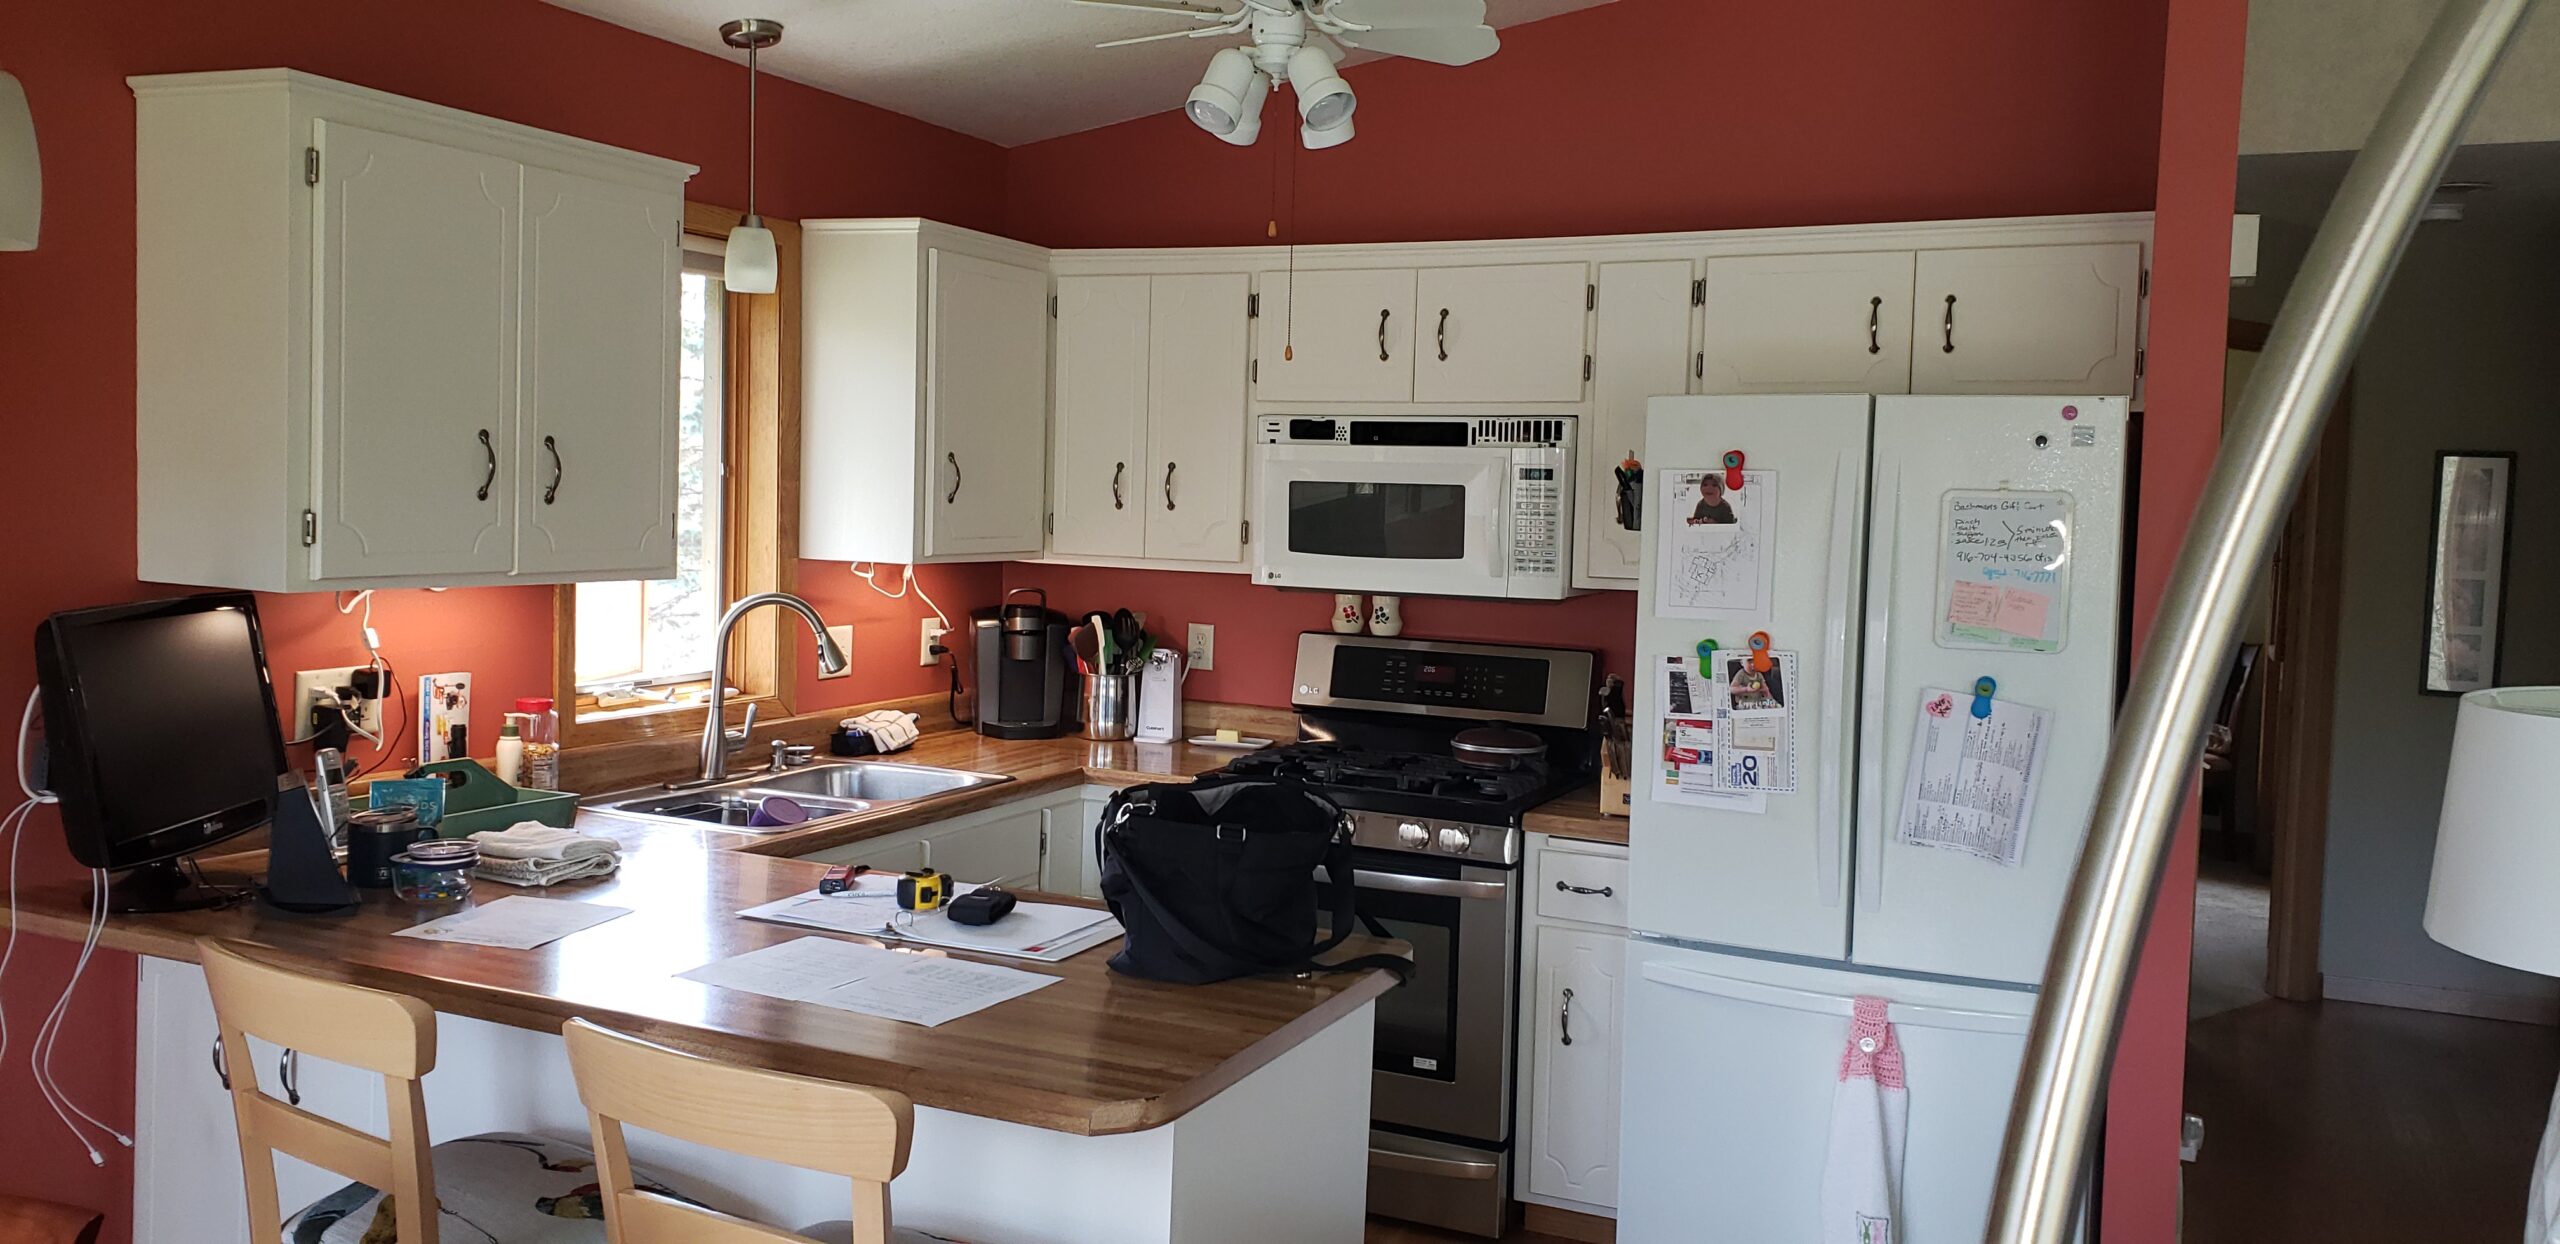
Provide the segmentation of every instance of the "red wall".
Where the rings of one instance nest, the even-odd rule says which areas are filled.
[[[2165,0],[2099,5],[1993,0],[1953,8],[1862,0],[1819,8],[1671,0],[1620,0],[1507,31],[1500,55],[1459,71],[1399,59],[1354,66],[1346,73],[1361,98],[1356,142],[1325,152],[1298,151],[1291,97],[1273,99],[1259,145],[1238,150],[1211,139],[1174,111],[1008,152],[1009,232],[1056,247],[1263,244],[1269,219],[1305,243],[1470,239],[2144,210],[2154,201]],[[1006,585],[1048,587],[1063,608],[1146,607],[1165,620],[1217,625],[1219,668],[1187,683],[1190,698],[1285,706],[1295,632],[1325,626],[1331,596],[1259,588],[1241,578],[1012,566]],[[1557,605],[1409,600],[1409,633],[1602,650],[1608,671],[1632,673],[1633,594],[1611,591]]]
[[[47,201],[40,249],[0,256],[0,445],[0,526],[17,536],[0,605],[0,697],[14,710],[33,675],[27,636],[48,611],[174,592],[135,580],[133,468],[134,308],[133,102],[125,75],[281,65],[702,165],[689,198],[743,205],[743,68],[528,0],[455,0],[397,5],[271,0],[244,7],[150,0],[118,6],[111,29],[68,22],[31,4],[0,5],[0,66],[23,79],[37,120]],[[983,228],[1002,227],[1003,152],[987,144],[813,90],[771,80],[763,92],[762,208],[776,217],[919,214]],[[375,614],[390,659],[407,674],[466,668],[476,673],[486,717],[500,700],[548,686],[551,672],[550,591],[524,588],[382,593]],[[110,1240],[125,1239],[130,1166],[122,1150],[94,1169],[41,1105],[28,1075],[24,1043],[64,982],[72,947],[31,938],[19,948],[1,996],[15,1036],[0,1077],[0,1191],[39,1194],[111,1212]],[[110,954],[91,964],[55,1061],[59,1081],[89,1110],[123,1126],[132,1117],[132,962]],[[855,678],[805,686],[820,704],[939,690],[940,676],[913,664],[913,602],[880,602],[840,567],[808,563],[801,578],[820,605],[859,625]],[[262,599],[276,670],[355,663],[362,655],[354,623],[314,596]],[[947,608],[964,611],[993,597],[997,570],[932,571],[925,581]],[[73,874],[51,817],[30,824],[23,860],[31,879]],[[494,737],[494,718],[476,723],[475,737]]]

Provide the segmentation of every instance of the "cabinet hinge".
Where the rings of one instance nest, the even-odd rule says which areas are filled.
[[[1048,311],[1050,318],[1057,319],[1059,312],[1059,300],[1057,295],[1053,294],[1048,298]]]
[[[306,147],[304,165],[304,178],[306,185],[315,186],[319,183],[320,173],[320,154],[316,146]]]
[[[2145,350],[2137,348],[2135,374],[2139,378],[2145,374],[2147,359]]]
[[[1693,306],[1703,306],[1704,296],[1704,283],[1703,278],[1693,279],[1691,293]]]
[[[1592,381],[1594,369],[1594,359],[1592,354],[1586,352],[1583,362],[1582,379],[1586,382]]]
[[[2147,297],[2151,278],[2151,272],[2147,267],[2141,270],[2138,282],[2138,295]]]
[[[1240,523],[1240,535],[1239,540],[1240,546],[1249,545],[1251,536],[1251,520],[1245,520]]]
[[[1703,380],[1704,355],[1702,350],[1696,354],[1693,370],[1694,377]]]
[[[1586,283],[1586,310],[1596,310],[1597,296],[1597,290],[1596,283]]]
[[[1249,293],[1248,300],[1248,319],[1259,318],[1259,293],[1255,293]]]
[[[1054,535],[1055,529],[1055,516],[1054,512],[1048,512],[1045,516],[1044,525],[1044,529],[1047,534]]]
[[[316,511],[305,509],[301,517],[301,540],[304,547],[316,546],[317,526]]]

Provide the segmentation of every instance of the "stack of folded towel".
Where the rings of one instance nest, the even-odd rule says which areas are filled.
[[[913,744],[920,735],[918,714],[893,710],[879,710],[843,720],[841,724],[846,731],[869,735],[879,753],[889,753],[902,750]]]
[[[526,821],[499,831],[481,831],[470,836],[481,848],[476,876],[510,885],[537,887],[613,873],[619,866],[619,845],[614,840]]]

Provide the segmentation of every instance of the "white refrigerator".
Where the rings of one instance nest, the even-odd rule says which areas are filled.
[[[2127,413],[2122,397],[1848,396],[1655,397],[1648,417],[1631,823],[1630,938],[1624,1025],[1620,1240],[1814,1244],[1833,1098],[1855,997],[1885,997],[1906,1061],[1909,1113],[1896,1244],[1953,1244],[1981,1239],[2002,1130],[2050,937],[2077,857],[2113,714],[2118,667]],[[1758,632],[1775,658],[1786,758],[1757,797],[1700,778],[1694,737],[1665,729],[1665,717],[1704,712],[1686,687],[1666,691],[1668,658],[1696,666],[1699,640],[1716,640],[1718,662],[1747,647]],[[1768,717],[1718,723],[1724,763],[1770,741]],[[1965,730],[1982,678],[1999,713],[1997,739]],[[1934,704],[1934,745],[1915,790],[1911,753]],[[1735,679],[1721,702],[1766,708],[1768,691]],[[1742,455],[1741,489],[1724,490],[1729,452]]]

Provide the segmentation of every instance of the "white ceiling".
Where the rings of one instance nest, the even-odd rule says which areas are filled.
[[[587,0],[548,0],[552,4],[677,43],[743,61],[743,54],[722,44],[716,29],[739,15],[769,17],[785,24],[785,39],[760,59],[764,69],[783,77],[1009,147],[1179,108],[1215,48],[1241,40],[1180,39],[1113,49],[1095,49],[1097,42],[1189,26],[1183,19],[1076,5],[1064,0]],[[1604,0],[1487,0],[1488,22],[1504,28],[1608,2]]]

